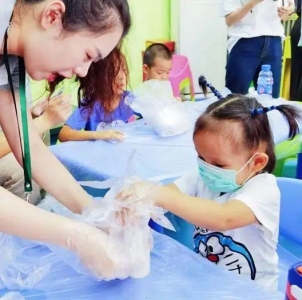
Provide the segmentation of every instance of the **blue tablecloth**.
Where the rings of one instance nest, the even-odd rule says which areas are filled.
[[[63,263],[59,263],[52,268],[52,272],[36,286],[35,290],[21,292],[25,299],[36,300],[68,300],[73,299],[94,300],[98,299],[111,300],[164,300],[171,299],[175,300],[200,299],[230,299],[234,300],[238,299],[269,300],[285,299],[281,293],[264,291],[253,282],[241,276],[232,274],[221,269],[170,238],[166,236],[158,234],[154,232],[155,239],[151,262],[151,272],[149,276],[143,279],[129,279],[124,281],[98,282],[83,276],[76,273]],[[34,261],[47,252],[47,248],[35,248],[28,255],[27,263],[31,259]],[[1,291],[0,296],[6,293],[8,291]]]
[[[147,178],[169,174],[174,178],[196,167],[196,154],[192,139],[192,130],[180,136],[165,138],[161,138],[155,134],[152,128],[140,121],[140,122],[129,123],[119,128],[127,134],[126,140],[122,143],[118,142],[95,141],[79,142],[72,142],[64,143],[51,147],[52,151],[75,176],[77,180],[104,180],[110,178],[125,176],[134,171],[143,178]],[[288,133],[288,126],[283,116],[277,111],[272,111],[268,114],[274,136],[275,143],[281,142],[287,139]],[[199,102],[185,102],[184,106],[189,110],[192,117],[192,129],[195,120],[206,108],[206,107],[216,99],[212,98],[207,100]],[[269,106],[273,104],[282,104],[301,105],[298,103],[282,100],[269,100],[265,98],[260,100],[265,106]],[[128,166],[130,157],[134,150],[136,151],[130,167]]]
[[[149,126],[135,122],[135,123],[126,124],[123,128],[127,133],[128,137],[124,142],[91,141],[81,142],[72,142],[64,143],[51,147],[52,151],[78,180],[104,180],[110,178],[120,177],[129,175],[134,172],[143,178],[148,178],[165,174],[172,174],[176,177],[187,171],[192,170],[196,165],[196,153],[193,146],[191,135],[184,135],[168,138],[161,138],[155,135]],[[130,159],[133,154],[133,160]]]
[[[93,284],[85,278],[82,289],[77,286],[74,293],[83,295],[81,299],[93,299],[88,295],[103,295],[102,299],[150,299],[217,299],[279,299],[277,294],[267,294],[259,289],[250,282],[246,282],[222,271],[204,260],[199,258],[192,252],[167,237],[157,235],[152,261],[152,273],[148,278],[136,281],[130,280],[124,282],[104,283]],[[131,124],[127,124],[121,128],[128,136],[124,143],[98,141],[92,142],[69,142],[50,147],[54,154],[58,157],[74,176],[78,180],[102,180],[124,176],[135,173],[143,178],[148,179],[159,176],[163,178],[174,178],[196,167],[196,154],[192,140],[192,131],[180,136],[168,138],[159,138],[150,127],[139,121]],[[273,111],[268,114],[276,143],[286,140],[288,133],[288,127],[282,115],[277,111]],[[280,289],[283,291],[288,267],[299,260],[279,245],[280,264],[279,268],[281,272]],[[210,99],[196,103],[189,102],[185,104],[191,112],[193,122],[199,116],[214,99]],[[276,105],[289,102],[278,100],[261,99],[261,101],[265,106]],[[69,295],[73,295],[70,290],[65,290],[64,296],[50,299],[65,299]],[[134,150],[135,151],[132,162],[128,165]],[[86,281],[90,288],[84,286]],[[128,294],[127,298],[123,298],[126,292]],[[110,286],[111,290],[106,287]]]

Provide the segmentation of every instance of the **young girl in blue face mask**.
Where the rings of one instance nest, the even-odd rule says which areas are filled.
[[[194,250],[205,258],[233,273],[245,275],[266,287],[277,288],[277,271],[278,257],[276,251],[278,236],[280,204],[280,193],[274,176],[270,174],[274,168],[276,160],[274,152],[274,142],[267,115],[271,110],[278,111],[287,119],[289,126],[289,138],[293,138],[298,132],[297,120],[301,118],[301,113],[297,108],[287,105],[264,107],[254,98],[250,98],[240,95],[230,95],[210,105],[205,112],[196,122],[193,139],[198,156],[198,167],[189,174],[183,176],[173,184],[167,187],[154,188],[154,200],[156,204],[195,225],[194,236]],[[136,197],[129,189],[123,193],[122,198]],[[138,183],[143,188],[147,183]]]

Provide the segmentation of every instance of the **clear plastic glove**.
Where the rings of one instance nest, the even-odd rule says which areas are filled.
[[[131,206],[131,203],[139,204],[144,203],[152,207],[150,211],[150,216],[155,222],[164,227],[170,230],[175,231],[174,227],[170,222],[164,215],[165,211],[161,207],[157,206],[156,199],[159,192],[163,189],[162,185],[154,182],[144,181],[139,180],[138,178],[133,177],[129,180],[128,185],[124,185],[119,191],[116,197],[119,201],[123,201],[125,207]],[[130,213],[126,211],[124,214]]]
[[[129,276],[129,270],[122,263],[121,256],[114,256],[110,253],[115,252],[114,249],[119,249],[118,241],[111,238],[104,232],[94,227],[84,223],[74,223],[66,230],[69,232],[68,237],[67,248],[76,253],[79,259],[79,263],[78,266],[83,265],[89,272],[89,274],[94,276],[98,280],[109,280],[117,278],[123,279]]]
[[[115,268],[116,275],[120,271],[119,277],[127,275],[131,277],[140,278],[148,275],[150,270],[150,251],[152,247],[152,238],[151,229],[148,225],[150,218],[160,225],[171,230],[175,230],[173,226],[170,222],[164,215],[165,211],[159,207],[155,207],[152,196],[161,185],[148,182],[138,182],[139,179],[135,177],[130,177],[122,180],[113,185],[104,198],[98,201],[93,205],[86,208],[82,214],[86,222],[99,228],[109,235],[110,255],[116,259],[115,262],[120,268]]]
[[[152,201],[152,197],[156,192],[158,189],[160,185],[153,182],[143,181],[137,179],[137,180],[133,179],[133,182],[128,185],[122,186],[124,187],[120,189],[119,195],[118,193],[117,199],[120,200],[131,203],[132,202],[140,202],[140,201],[148,199],[149,202]]]

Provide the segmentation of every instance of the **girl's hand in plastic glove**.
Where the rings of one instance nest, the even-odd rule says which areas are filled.
[[[144,200],[154,201],[155,196],[160,187],[158,184],[146,181],[138,181],[133,183],[126,187],[118,194],[117,199],[120,200],[132,202],[138,202]]]

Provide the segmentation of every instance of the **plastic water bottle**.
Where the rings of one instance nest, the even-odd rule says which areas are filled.
[[[271,71],[271,66],[269,65],[262,65],[261,72],[260,70],[259,76],[257,82],[257,91],[258,95],[264,95],[264,94],[268,95],[272,95],[273,83],[273,75]]]

